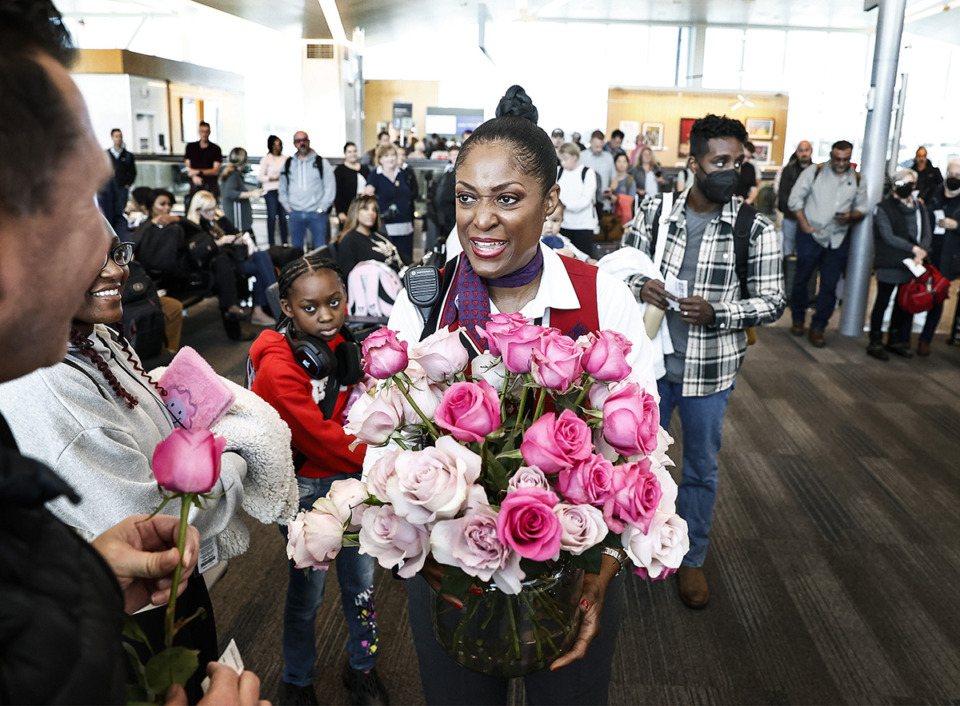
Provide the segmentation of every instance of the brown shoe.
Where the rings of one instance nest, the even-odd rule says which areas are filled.
[[[930,343],[922,341],[918,341],[917,354],[922,357],[930,356],[931,351],[931,347]]]
[[[803,322],[793,322],[790,331],[795,336],[803,336],[806,330]]]
[[[812,345],[817,348],[822,348],[826,346],[826,344],[823,330],[811,328],[809,331],[809,340]]]
[[[708,585],[702,568],[682,566],[677,571],[679,591],[681,599],[686,606],[693,609],[702,609],[708,604],[710,598]]]

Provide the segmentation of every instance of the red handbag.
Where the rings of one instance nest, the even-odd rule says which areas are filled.
[[[931,310],[934,306],[941,303],[947,299],[951,283],[932,265],[927,265],[923,274],[900,286],[897,301],[899,307],[906,312],[913,314]]]

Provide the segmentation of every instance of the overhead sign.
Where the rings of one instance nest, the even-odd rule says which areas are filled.
[[[392,118],[393,128],[397,130],[408,130],[413,127],[412,104],[408,103],[395,103],[393,105],[393,113]]]

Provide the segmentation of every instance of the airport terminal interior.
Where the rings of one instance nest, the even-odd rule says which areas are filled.
[[[960,277],[960,0],[61,0],[56,3],[80,50],[72,73],[105,151],[116,129],[136,162],[136,178],[124,184],[121,211],[139,186],[171,195],[171,213],[184,217],[202,178],[184,163],[189,144],[207,140],[221,147],[220,168],[236,168],[248,193],[228,210],[221,199],[217,205],[279,266],[294,216],[274,218],[268,185],[268,137],[279,136],[282,156],[307,142],[332,168],[360,159],[375,174],[378,142],[404,148],[396,175],[409,181],[404,224],[384,217],[384,234],[407,226],[412,260],[422,260],[443,245],[456,222],[444,219],[442,187],[468,134],[493,117],[500,96],[520,84],[538,108],[538,123],[557,146],[578,141],[583,165],[599,130],[599,150],[626,154],[623,199],[598,184],[597,232],[587,254],[598,260],[617,253],[644,196],[672,192],[678,199],[695,176],[689,171],[693,123],[708,114],[724,115],[743,122],[755,180],[741,193],[773,225],[787,303],[779,320],[757,327],[729,399],[719,456],[719,487],[707,560],[702,565],[710,586],[710,605],[691,611],[678,596],[677,579],[629,577],[607,701],[612,704],[933,704],[960,702],[960,301],[957,280],[946,284],[950,296],[935,311],[918,312],[893,341],[900,306],[874,268],[874,210],[880,200],[923,198],[927,226],[911,230],[916,242],[957,243],[947,279]],[[260,675],[263,697],[282,704],[286,545],[276,526],[242,515],[251,535],[249,551],[206,572],[220,648],[234,640],[246,667]],[[862,209],[863,220],[841,220],[850,255],[826,296],[835,300],[824,325],[814,323],[825,292],[819,288],[816,267],[806,289],[793,287],[810,233],[797,227],[805,202],[780,196],[808,163],[833,174],[836,155],[849,151],[851,189],[862,192],[837,215]],[[220,375],[244,385],[252,339],[280,317],[274,296],[243,293],[228,311],[220,299],[203,290],[165,293],[182,301],[181,345],[195,349]],[[409,622],[405,583],[378,565],[374,577],[379,644],[375,668],[395,704],[426,702]],[[343,675],[348,627],[336,588],[335,566],[318,616],[315,691],[319,703],[351,703]],[[670,453],[679,483],[683,466],[683,428],[675,415]],[[170,346],[141,351],[146,369],[170,364]],[[890,301],[872,332],[871,313],[881,288]],[[325,244],[313,227],[298,236],[304,251]],[[523,680],[512,680],[508,703],[527,702]],[[333,239],[344,225],[335,212],[320,213]],[[820,264],[819,285],[830,278],[826,261]],[[800,289],[810,308],[794,310]]]

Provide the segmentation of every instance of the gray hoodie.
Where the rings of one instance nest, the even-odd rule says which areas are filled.
[[[322,179],[316,164],[319,155],[312,148],[303,160],[296,154],[288,160],[281,173],[279,183],[279,199],[283,206],[294,211],[309,212],[326,212],[334,202],[336,187],[335,179],[332,167],[325,159],[320,159],[323,171]]]

